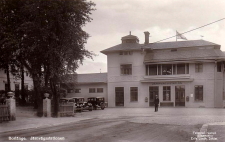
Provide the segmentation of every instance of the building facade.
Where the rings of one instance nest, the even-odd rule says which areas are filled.
[[[77,77],[75,88],[67,90],[67,98],[78,97],[84,97],[86,101],[88,97],[104,97],[107,102],[108,98],[107,91],[108,93],[107,86],[107,73],[93,73],[91,74],[78,74]]]
[[[15,76],[11,74],[10,75],[10,80],[11,90],[17,92],[15,91],[21,90],[21,80],[20,78]],[[2,70],[0,70],[0,90],[8,90],[7,87],[7,76],[6,71]],[[31,77],[30,77],[28,72],[26,71],[25,70],[24,77],[24,85],[25,89],[29,90],[33,88],[33,81]]]
[[[224,61],[225,57],[223,52],[220,49],[220,45],[203,40],[195,40],[171,42],[149,43],[149,33],[145,32],[145,44],[139,44],[139,40],[136,36],[128,35],[122,38],[122,43],[102,51],[101,52],[107,56],[107,61],[108,71],[107,75],[108,81],[107,88],[108,86],[108,103],[109,107],[149,107],[154,105],[155,94],[159,96],[160,106],[185,107],[223,107],[224,91]]]

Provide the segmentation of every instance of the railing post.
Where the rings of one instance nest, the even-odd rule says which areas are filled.
[[[43,98],[43,116],[46,117],[51,117],[51,100],[47,98],[48,97],[49,94],[47,93],[45,93],[45,97],[46,97],[44,100]]]
[[[16,108],[15,99],[13,98],[14,94],[13,92],[9,92],[7,93],[10,98],[8,99],[6,99],[6,104],[9,108],[9,117],[10,121],[12,121],[16,120]]]

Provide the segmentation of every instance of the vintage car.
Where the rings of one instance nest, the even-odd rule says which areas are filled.
[[[82,107],[78,104],[75,102],[73,98],[61,98],[59,101],[60,104],[68,104],[73,103],[74,105],[74,111],[76,112],[77,111],[82,112]]]
[[[73,97],[74,101],[78,104],[80,104],[78,105],[82,108],[82,112],[84,110],[87,110],[92,111],[93,109],[93,107],[91,103],[85,102],[83,97]]]
[[[88,99],[88,103],[91,103],[93,107],[94,110],[98,109],[96,108],[101,108],[103,111],[105,107],[105,102],[104,97],[89,97]]]

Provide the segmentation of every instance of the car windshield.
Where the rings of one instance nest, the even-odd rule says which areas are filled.
[[[99,101],[103,101],[103,98],[98,98]]]
[[[74,102],[74,100],[70,99],[72,100],[67,101],[70,102]]]
[[[82,98],[80,98],[79,101],[81,102],[85,99]]]
[[[95,98],[90,98],[87,100],[91,101],[95,101]]]

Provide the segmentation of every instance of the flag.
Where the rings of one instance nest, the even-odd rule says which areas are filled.
[[[176,31],[176,39],[182,39],[187,40],[187,38],[181,34]]]

